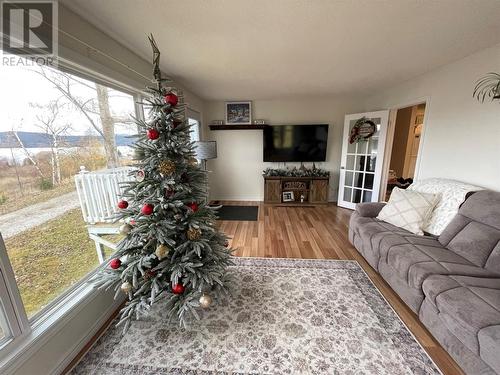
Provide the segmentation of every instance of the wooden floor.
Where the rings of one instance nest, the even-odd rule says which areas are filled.
[[[375,272],[349,242],[347,234],[348,224],[351,211],[333,205],[312,207],[285,207],[254,202],[223,202],[221,204],[248,205],[259,205],[258,221],[219,221],[219,228],[232,238],[231,246],[237,249],[234,255],[243,256],[317,259],[352,259],[358,261],[374,283],[445,375],[459,375],[464,374],[455,362],[436,341],[420,322],[417,317],[392,290],[379,274]]]

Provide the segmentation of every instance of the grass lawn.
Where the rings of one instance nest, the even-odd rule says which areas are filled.
[[[88,273],[97,267],[98,261],[94,243],[89,237],[79,209],[75,209],[61,216],[42,225],[14,236],[5,241],[7,250],[28,316],[32,316],[59,295],[81,279]],[[119,235],[106,238],[112,242],[117,240]],[[108,255],[112,253],[109,249]]]
[[[41,191],[29,192],[22,196],[18,196],[14,198],[9,198],[2,204],[0,204],[0,215],[15,211],[20,209],[37,203],[44,202],[50,199],[76,190],[75,184],[73,179],[67,179],[61,183],[61,185],[55,187],[49,190]]]

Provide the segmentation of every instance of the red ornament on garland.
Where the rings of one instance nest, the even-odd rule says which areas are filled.
[[[147,130],[147,135],[148,139],[153,140],[154,140],[158,139],[160,134],[158,130],[153,128]]]
[[[224,248],[225,246],[226,248],[229,247],[229,241],[227,240],[225,240],[224,244]]]
[[[120,200],[118,203],[118,208],[122,209],[126,209],[128,206],[128,202],[125,200]]]
[[[170,94],[165,95],[165,98],[164,96],[165,103],[169,104],[172,106],[176,106],[178,103],[178,97],[177,95],[173,93],[168,93]]]
[[[151,204],[144,204],[142,208],[141,209],[141,213],[145,215],[150,215],[152,214],[154,210],[154,206]]]
[[[198,209],[198,204],[195,202],[190,202],[192,203],[188,203],[187,206],[194,212],[196,212]]]
[[[185,288],[183,284],[179,283],[172,285],[172,292],[177,295],[183,294],[183,293],[185,290]]]
[[[116,258],[113,258],[109,263],[110,268],[113,269],[117,269],[121,266],[121,262],[120,259]]]

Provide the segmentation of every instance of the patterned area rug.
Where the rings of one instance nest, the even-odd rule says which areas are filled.
[[[298,260],[247,258],[236,258],[236,265],[230,269],[236,279],[232,297],[218,301],[211,309],[204,311],[201,321],[192,323],[188,329],[182,329],[175,323],[168,324],[162,320],[161,305],[156,307],[148,320],[135,322],[125,336],[121,336],[121,329],[111,328],[96,344],[77,366],[71,374],[127,375],[136,374],[216,374],[224,373],[287,374],[441,374],[355,261]]]

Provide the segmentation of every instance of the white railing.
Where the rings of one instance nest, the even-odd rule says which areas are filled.
[[[128,167],[123,167],[92,172],[86,171],[85,167],[81,167],[80,173],[75,176],[75,182],[84,221],[88,224],[105,223],[109,223],[113,222],[113,217],[117,210],[117,204],[123,192],[123,188],[119,183],[129,181],[133,178],[129,174],[132,168]]]

